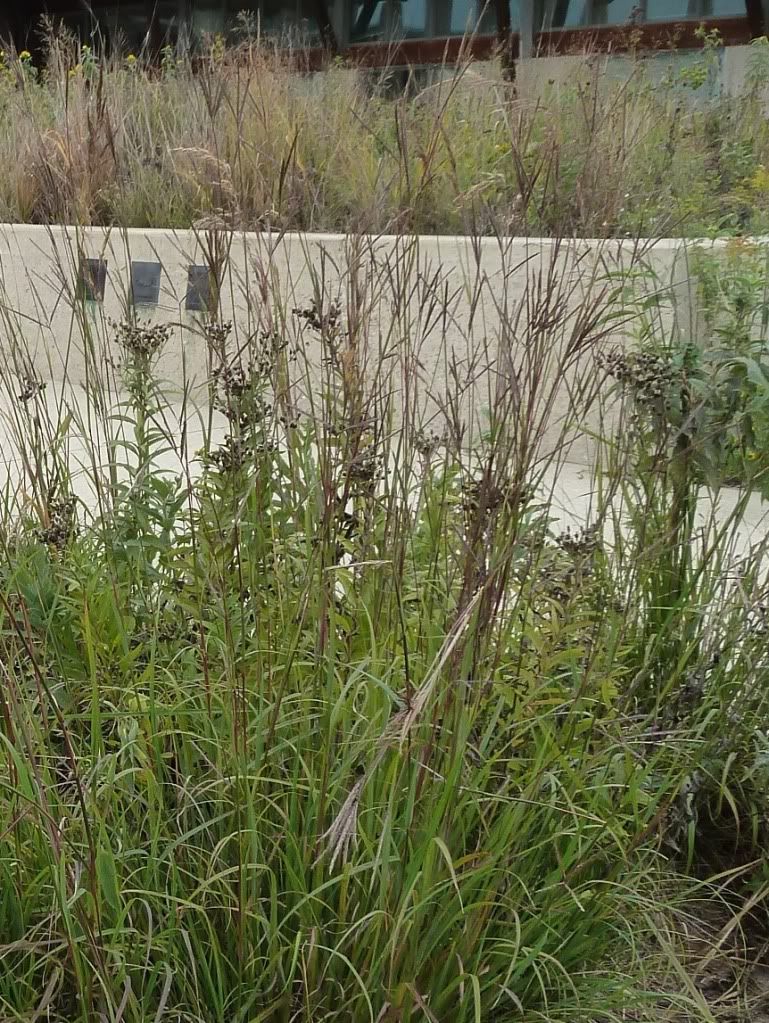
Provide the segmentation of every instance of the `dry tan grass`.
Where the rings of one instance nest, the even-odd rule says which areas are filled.
[[[607,76],[604,63],[584,58],[557,84],[535,86],[526,78],[514,97],[490,64],[447,68],[409,97],[389,97],[362,73],[337,65],[315,75],[299,71],[273,51],[254,45],[216,51],[196,64],[166,53],[161,70],[116,56],[100,62],[68,40],[53,37],[46,66],[37,70],[11,57],[0,79],[0,159],[9,172],[0,179],[0,218],[15,221],[62,219],[140,226],[185,226],[212,212],[240,226],[292,229],[609,235],[758,230],[769,220],[769,190],[760,169],[769,161],[769,135],[757,92],[741,98],[690,102],[692,91],[681,75],[653,83],[646,64],[628,62],[625,77]]]

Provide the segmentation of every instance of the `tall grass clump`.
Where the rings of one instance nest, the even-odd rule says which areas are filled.
[[[253,39],[227,46],[217,37],[195,59],[167,47],[158,59],[117,52],[105,55],[47,27],[45,59],[40,65],[8,48],[0,64],[0,156],[6,171],[0,184],[0,218],[12,222],[63,222],[182,228],[215,211],[235,227],[348,231],[506,234],[603,237],[766,233],[769,207],[769,145],[763,108],[769,69],[765,40],[755,43],[742,93],[731,97],[717,88],[718,33],[702,33],[702,52],[691,61],[671,59],[669,69],[632,53],[612,72],[603,56],[587,53],[560,82],[543,83],[530,67],[522,66],[517,93],[498,78],[493,63],[447,66],[407,94],[395,97],[385,87],[386,77],[337,63],[313,73],[301,48],[282,51]]]
[[[417,272],[413,245],[398,245],[386,260],[358,239],[335,268],[321,259],[304,302],[287,306],[264,274],[248,328],[215,313],[198,324],[208,368],[205,379],[170,387],[159,371],[177,323],[141,323],[130,310],[99,339],[82,303],[72,311],[84,334],[85,385],[48,378],[10,315],[5,319],[4,429],[26,455],[5,486],[0,571],[0,1013],[8,1020],[436,1020],[713,1019],[688,959],[685,936],[695,899],[711,891],[728,904],[735,870],[711,864],[716,835],[736,835],[756,905],[762,905],[760,854],[765,844],[765,589],[762,549],[733,550],[739,518],[693,520],[699,485],[675,430],[658,432],[651,450],[632,394],[622,411],[637,426],[596,441],[595,500],[583,521],[559,524],[552,490],[575,430],[598,413],[612,337],[643,322],[612,287],[565,246],[526,274],[521,298],[498,301],[499,335],[449,340],[456,322],[445,281]]]

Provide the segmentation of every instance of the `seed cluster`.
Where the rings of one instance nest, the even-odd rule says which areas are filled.
[[[490,518],[502,509],[511,509],[515,507],[524,507],[531,501],[533,494],[529,487],[517,485],[510,480],[502,480],[498,482],[492,482],[483,478],[477,478],[469,481],[462,487],[462,503],[464,512],[468,517],[475,516],[482,507],[485,516]]]
[[[700,770],[696,770],[684,779],[676,799],[669,808],[665,817],[663,831],[666,840],[674,849],[680,849],[687,830],[691,822],[696,819],[698,798],[705,783],[705,775]]]
[[[236,365],[227,365],[217,368],[214,372],[214,378],[224,396],[236,403],[240,402],[245,394],[252,388],[252,373],[246,371],[240,363]]]
[[[707,662],[687,672],[677,689],[669,695],[662,712],[655,723],[653,730],[657,737],[666,735],[690,724],[693,716],[701,706],[713,674],[721,663],[721,653],[716,651]]]
[[[552,613],[554,605],[561,610],[571,605],[580,595],[584,595],[585,587],[589,585],[592,575],[591,566],[578,566],[572,563],[563,564],[563,559],[558,556],[554,556],[537,564],[537,578],[534,588],[535,595],[542,598],[543,604],[536,602],[542,613]]]
[[[61,550],[75,534],[76,528],[76,520],[75,516],[76,502],[75,497],[57,498],[50,501],[48,510],[49,520],[47,526],[38,531],[38,536],[41,542],[48,546]]]
[[[170,324],[135,323],[124,319],[114,325],[116,340],[127,359],[148,362],[158,354],[167,343],[170,337],[172,328]]]
[[[228,473],[240,470],[252,460],[254,455],[263,453],[271,448],[270,444],[266,442],[253,445],[250,437],[234,436],[228,433],[221,445],[210,453],[209,460],[222,472]]]
[[[592,608],[599,607],[615,613],[622,613],[623,609],[605,590],[594,557],[602,548],[600,524],[566,528],[553,538],[546,516],[540,520],[533,522],[521,539],[521,547],[525,554],[515,571],[521,584],[531,588],[532,604],[540,615],[547,617],[562,613],[568,608],[571,616],[584,616],[586,631],[581,640],[587,648],[592,642],[590,625]]]
[[[31,374],[25,374],[20,377],[21,389],[17,397],[18,401],[24,403],[28,403],[43,393],[47,386],[46,382],[40,380]]]
[[[668,395],[672,387],[683,382],[682,373],[664,356],[648,353],[633,353],[627,354],[617,351],[600,354],[596,358],[598,365],[623,386],[632,390],[637,400],[642,404],[651,405],[655,404]]]
[[[598,533],[598,526],[594,524],[589,526],[583,526],[573,529],[569,526],[556,537],[555,542],[558,547],[566,553],[574,557],[588,557],[601,547],[601,543]]]
[[[309,327],[319,333],[337,335],[341,327],[341,310],[339,304],[332,301],[325,311],[320,308],[314,297],[306,308],[293,308],[293,314],[306,322]]]
[[[264,330],[250,339],[248,362],[244,363],[239,356],[232,360],[227,359],[227,347],[232,328],[231,321],[219,323],[209,323],[206,327],[206,336],[211,350],[219,362],[213,373],[213,405],[231,424],[232,429],[218,449],[211,453],[208,460],[222,471],[231,472],[243,467],[255,455],[272,449],[272,445],[264,436],[275,410],[266,397],[270,392],[278,357],[289,349],[288,343],[277,332]],[[296,428],[297,415],[282,414],[279,419],[287,428]],[[290,350],[287,357],[295,361],[297,352]]]
[[[205,336],[210,349],[218,353],[223,357],[229,337],[232,331],[233,327],[232,321],[224,321],[220,322],[211,320],[206,323],[204,329]]]
[[[214,397],[214,407],[219,411],[241,432],[252,431],[263,424],[272,411],[272,405],[263,398],[264,382],[261,373],[250,364],[247,368],[238,363],[222,366],[216,369],[213,374],[216,389]]]
[[[445,437],[435,431],[424,431],[420,428],[415,437],[415,446],[416,450],[422,459],[429,461],[445,441]]]
[[[355,489],[366,491],[382,479],[383,473],[381,456],[375,451],[375,446],[371,444],[360,451],[353,457],[348,466],[348,477],[351,483],[355,485]]]

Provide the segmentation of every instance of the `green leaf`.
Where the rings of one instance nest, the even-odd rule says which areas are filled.
[[[121,896],[115,860],[104,830],[101,836],[101,843],[96,855],[96,873],[100,890],[105,900],[113,911],[119,912],[121,908]]]

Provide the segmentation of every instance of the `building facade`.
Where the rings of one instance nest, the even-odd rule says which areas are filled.
[[[453,58],[462,46],[481,58],[501,49],[512,56],[576,51],[588,46],[616,51],[630,46],[693,46],[699,24],[719,30],[726,44],[744,43],[767,32],[769,0],[3,0],[4,14],[0,13],[0,34],[12,37],[17,47],[33,48],[41,15],[46,14],[77,32],[83,41],[96,40],[101,45],[119,45],[135,52],[184,38],[193,44],[207,33],[225,33],[238,23],[252,32],[294,41],[315,50],[344,54],[364,64],[430,64]]]

